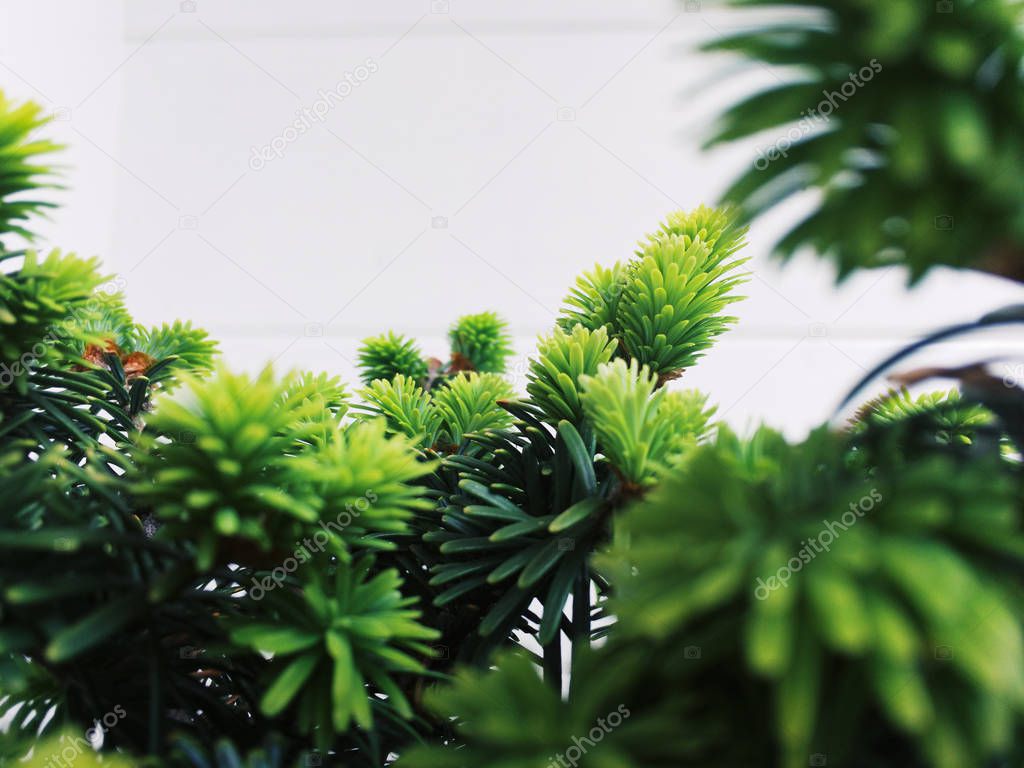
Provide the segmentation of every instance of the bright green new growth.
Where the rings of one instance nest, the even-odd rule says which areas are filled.
[[[615,341],[610,341],[604,326],[592,331],[582,325],[575,325],[569,334],[557,326],[549,336],[539,339],[537,355],[529,364],[527,391],[534,403],[541,408],[548,420],[555,425],[563,419],[577,425],[583,420],[583,412],[579,390],[579,380],[581,376],[595,374],[601,364],[611,361],[617,345]]]
[[[506,360],[512,353],[511,338],[507,331],[507,324],[493,312],[483,312],[478,314],[466,315],[459,318],[449,331],[449,339],[454,362],[457,367],[460,356],[469,363],[472,370],[484,373],[502,373],[505,369]]]
[[[192,326],[191,322],[176,321],[171,324],[166,323],[157,327],[147,328],[136,325],[125,342],[125,351],[142,353],[157,360],[165,359],[173,356],[179,366],[196,371],[208,371],[212,369],[217,351],[217,343],[210,339],[206,331]]]
[[[48,180],[51,176],[51,168],[38,163],[37,157],[61,149],[60,145],[51,142],[32,138],[32,134],[40,127],[48,123],[50,118],[42,116],[43,107],[28,101],[17,106],[0,91],[0,234],[13,233],[29,239],[33,236],[24,223],[32,216],[42,214],[46,208],[53,207],[53,203],[23,197],[28,192],[57,186]]]
[[[625,267],[618,261],[608,269],[597,263],[592,270],[585,272],[576,279],[576,284],[564,301],[565,305],[557,322],[563,331],[570,332],[578,324],[593,331],[604,327],[611,337],[617,333],[616,315],[618,303],[626,277]]]
[[[499,405],[498,401],[510,399],[515,395],[506,378],[494,373],[474,373],[456,376],[434,394],[434,403],[443,423],[442,441],[451,446],[458,446],[467,434],[490,429],[499,429],[507,427],[512,423],[512,416]]]
[[[358,364],[363,382],[368,385],[378,379],[388,380],[400,374],[418,380],[427,375],[427,365],[420,350],[414,341],[399,334],[388,332],[387,334],[368,338],[363,341],[358,353]]]
[[[441,415],[433,403],[433,398],[414,380],[404,375],[397,375],[392,380],[378,379],[360,393],[366,403],[366,408],[372,412],[383,416],[390,430],[416,440],[420,446],[429,447],[435,444],[438,430],[441,424]]]
[[[91,304],[93,291],[105,280],[98,272],[99,262],[96,258],[84,259],[54,250],[42,259],[33,251],[27,252],[19,269],[0,274],[0,362],[10,365],[26,357],[34,364],[58,361],[72,351],[95,339],[89,332],[88,320],[93,318],[95,310]]]
[[[708,395],[694,389],[670,391],[662,399],[659,410],[659,418],[669,425],[672,431],[665,453],[665,461],[673,466],[686,455],[691,448],[711,437],[715,427],[712,419],[717,410],[717,406],[707,406]]]
[[[434,464],[418,460],[411,441],[401,436],[387,436],[383,418],[366,421],[357,421],[334,433],[334,437],[315,453],[305,456],[299,468],[306,476],[318,501],[320,520],[336,522],[343,529],[339,532],[327,526],[337,552],[349,548],[394,549],[395,545],[387,536],[391,534],[404,533],[414,512],[429,507],[431,502],[421,498],[422,490],[413,483],[434,468]]]
[[[286,393],[286,398],[314,399],[333,413],[337,415],[344,415],[348,407],[349,399],[347,387],[339,376],[332,376],[324,372],[318,373],[304,371],[290,377]]]
[[[201,332],[176,323],[157,346],[148,347],[149,335],[135,326],[119,293],[110,293],[96,261],[54,251],[42,259],[34,252],[0,254],[0,416],[0,434],[30,462],[52,448],[65,447],[70,465],[94,465],[122,473],[126,457],[109,446],[126,447],[150,404],[150,396],[158,388],[173,388],[177,374],[208,369],[217,346]],[[148,352],[135,348],[140,343]]]
[[[418,623],[420,612],[412,607],[416,598],[402,596],[399,572],[391,569],[375,572],[373,558],[364,557],[350,567],[339,567],[334,578],[325,578],[314,564],[304,568],[301,597],[297,602],[273,592],[264,598],[270,601],[271,613],[261,620],[243,623],[230,634],[234,642],[261,652],[274,654],[272,682],[266,687],[258,705],[265,716],[280,716],[294,701],[302,714],[298,718],[298,728],[324,750],[332,743],[332,735],[345,732],[353,720],[365,730],[374,726],[374,708],[388,710],[387,717],[412,718],[412,707],[394,676],[423,672],[423,665],[415,656],[430,656],[431,648],[423,643],[437,638],[439,633]],[[373,698],[370,692],[379,691],[386,699]]]
[[[695,363],[703,353],[736,319],[720,314],[726,307],[741,298],[731,295],[734,288],[746,279],[744,275],[730,274],[746,260],[734,257],[741,245],[746,231],[735,229],[726,213],[702,207],[689,214],[675,213],[649,240],[628,267],[627,276],[617,312],[625,352],[662,377],[670,377]]]
[[[198,540],[198,560],[201,568],[209,568],[216,558],[219,538],[232,537],[248,538],[265,550],[282,541],[294,541],[299,522],[314,524],[319,518],[317,503],[307,483],[295,481],[295,442],[303,421],[319,412],[318,403],[288,397],[290,382],[279,382],[268,367],[256,378],[221,370],[206,383],[195,379],[186,382],[187,396],[172,400],[163,398],[147,424],[147,432],[159,436],[146,439],[136,458],[140,475],[134,492],[153,506],[155,512],[176,535],[190,534]]]
[[[491,311],[460,317],[449,331],[451,350],[450,359],[444,362],[436,358],[425,359],[416,342],[391,332],[364,340],[359,352],[358,362],[364,384],[371,385],[378,380],[390,381],[400,375],[412,380],[427,392],[442,386],[465,372],[500,373],[505,370],[506,360],[512,353],[511,338],[507,331],[507,324]]]
[[[671,213],[657,231],[648,237],[648,242],[652,242],[668,236],[682,237],[688,243],[698,239],[714,249],[716,256],[713,263],[718,263],[732,258],[745,244],[746,228],[736,225],[735,215],[723,208],[714,208],[702,205],[690,212],[678,211]]]
[[[145,375],[151,383],[172,387],[174,372],[204,372],[212,369],[218,346],[204,330],[192,327],[192,323],[177,321],[148,329],[135,323],[125,306],[123,293],[106,291],[96,258],[87,260],[53,251],[42,263],[30,250],[19,270],[0,277],[0,295],[8,306],[17,303],[16,295],[20,295],[21,312],[27,303],[36,306],[38,325],[25,328],[25,332],[38,334],[47,349],[40,357],[27,347],[37,365],[44,363],[109,367],[116,364],[101,357],[106,353],[117,357],[128,378]]]
[[[369,421],[342,427],[339,421],[347,406],[339,381],[324,376],[276,379],[269,367],[256,378],[221,370],[210,381],[189,380],[187,397],[160,401],[146,428],[157,437],[144,436],[136,457],[139,475],[135,490],[167,524],[164,530],[177,536],[189,535],[198,541],[198,567],[207,568],[217,560],[225,539],[246,539],[264,551],[294,543],[314,529],[325,531],[334,553],[345,557],[348,546],[389,547],[377,534],[401,532],[413,511],[421,507],[419,490],[408,484],[431,470],[431,464],[417,461],[410,442],[402,436],[386,436],[384,421]],[[319,526],[319,521],[336,521],[344,515],[349,518],[339,529]]]
[[[659,385],[679,375],[683,369],[692,366],[736,318],[720,314],[730,304],[743,298],[731,294],[747,277],[734,271],[746,261],[735,256],[744,243],[746,229],[736,225],[731,213],[702,206],[692,211],[673,213],[654,234],[648,236],[633,259],[606,270],[600,266],[581,276],[566,300],[558,325],[568,333],[577,323],[592,330],[604,327],[618,345],[617,355],[649,367],[657,375]]]
[[[378,380],[362,391],[365,404],[360,407],[372,413],[383,416],[391,432],[413,438],[421,447],[445,450],[458,448],[467,434],[489,429],[501,429],[510,425],[513,417],[497,403],[513,397],[514,393],[506,380],[497,374],[471,372],[467,374],[459,374],[447,380],[445,384],[429,393],[408,377],[396,376],[392,381]]]
[[[321,373],[304,372],[288,377],[281,395],[286,408],[294,407],[303,411],[304,415],[300,418],[300,422],[318,425],[315,430],[309,431],[302,429],[295,435],[297,443],[301,445],[306,443],[323,445],[332,440],[339,432],[338,425],[340,420],[348,412],[350,404],[347,389],[339,377]]]
[[[892,425],[914,417],[931,416],[940,428],[936,436],[939,440],[946,443],[970,444],[978,427],[993,423],[993,414],[982,406],[972,403],[963,403],[959,392],[955,390],[923,393],[915,397],[905,388],[892,390],[870,402],[860,409],[853,425],[855,431],[864,432],[872,425]]]
[[[596,374],[580,376],[583,411],[593,427],[600,449],[627,483],[638,487],[651,483],[701,437],[706,434],[711,413],[704,410],[705,398],[697,394],[670,393],[664,389],[658,389],[656,377],[645,367],[639,369],[635,358],[628,365],[620,359],[599,366]]]
[[[760,137],[760,145],[750,153],[749,168],[734,181],[723,198],[739,207],[745,219],[757,217],[800,194],[815,200],[810,214],[790,229],[775,246],[785,259],[807,246],[835,262],[840,280],[856,269],[903,264],[914,282],[935,265],[971,266],[1024,280],[1024,184],[1024,114],[1019,107],[1024,75],[1024,14],[1016,0],[967,0],[950,4],[904,0],[815,0],[799,3],[803,10],[769,26],[757,26],[713,40],[705,49],[737,54],[775,75],[776,81],[737,102],[722,115],[708,146]],[[734,0],[733,4],[756,13],[779,9],[776,0]]]
[[[133,319],[125,306],[125,296],[119,292],[112,293],[104,290],[102,285],[98,290],[94,290],[83,307],[73,313],[68,319],[53,328],[66,333],[72,353],[75,357],[81,357],[89,344],[105,347],[111,344],[122,350],[129,346],[138,332]],[[161,359],[167,355],[150,353],[155,359]]]

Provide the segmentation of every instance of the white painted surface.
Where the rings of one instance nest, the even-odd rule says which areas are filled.
[[[672,0],[629,2],[451,0],[448,13],[432,13],[430,0],[387,2],[199,0],[193,12],[179,2],[0,1],[0,87],[61,112],[53,132],[67,144],[68,190],[57,195],[64,206],[42,230],[49,244],[98,255],[127,282],[131,308],[142,322],[189,317],[220,338],[230,364],[254,370],[266,363],[331,370],[354,380],[353,358],[359,338],[389,328],[419,336],[428,352],[443,352],[445,328],[458,314],[493,307],[511,322],[522,357],[530,352],[536,334],[547,329],[574,275],[594,262],[628,257],[635,241],[672,209],[713,201],[737,169],[753,161],[753,143],[708,154],[699,150],[716,112],[743,90],[742,82],[704,87],[726,62],[694,51],[700,40],[740,24],[739,18],[710,6],[691,12]],[[930,328],[1024,299],[1018,287],[982,276],[939,271],[909,294],[899,271],[859,274],[836,290],[829,266],[809,256],[782,267],[766,257],[773,236],[801,207],[797,200],[750,234],[753,278],[736,310],[741,322],[683,381],[709,391],[729,421],[743,428],[764,419],[797,435],[824,419],[863,370],[901,343]],[[250,166],[252,148],[269,144],[307,107],[370,59],[377,70],[259,171]],[[772,75],[755,69],[746,82],[770,82]],[[1007,345],[992,339],[985,351],[1000,354]]]

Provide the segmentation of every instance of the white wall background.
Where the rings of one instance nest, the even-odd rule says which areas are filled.
[[[627,257],[635,241],[671,210],[713,201],[736,170],[754,161],[754,145],[701,153],[714,114],[746,86],[711,80],[728,62],[695,52],[701,40],[750,22],[716,7],[668,0],[450,0],[338,1],[180,0],[0,0],[0,86],[13,96],[36,99],[60,118],[51,131],[65,143],[68,189],[57,196],[63,206],[42,229],[47,243],[103,258],[126,284],[131,310],[145,323],[186,317],[211,330],[232,366],[256,370],[265,364],[330,370],[353,380],[358,339],[388,328],[418,336],[429,353],[444,353],[446,327],[458,314],[492,307],[511,321],[523,359],[552,320],[574,275],[591,264]],[[752,275],[738,325],[683,382],[707,390],[730,422],[742,428],[765,419],[797,435],[828,417],[848,386],[883,355],[927,329],[1024,299],[1018,286],[977,275],[937,273],[909,294],[899,269],[862,274],[835,289],[830,267],[808,256],[783,268],[766,256],[774,234],[797,209],[792,206],[751,233]],[[252,149],[271,143],[297,116],[369,58],[378,70],[260,171],[249,166]],[[937,351],[935,359],[966,359],[974,353],[962,346]],[[772,74],[754,69],[745,82],[771,82]],[[985,351],[996,355],[1006,344],[993,337]],[[514,363],[522,387],[525,362]]]

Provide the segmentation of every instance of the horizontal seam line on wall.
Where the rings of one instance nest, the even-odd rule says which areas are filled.
[[[567,22],[563,24],[540,23],[532,25],[485,22],[465,22],[472,25],[474,34],[501,37],[586,36],[627,36],[653,34],[664,24],[663,23],[624,24],[617,21],[585,25]],[[408,22],[356,24],[333,28],[328,25],[279,30],[234,28],[229,25],[218,27],[218,31],[233,41],[265,39],[269,40],[359,38],[384,38],[403,33],[408,27]],[[180,41],[211,42],[209,36],[198,31],[186,34],[179,30],[166,29],[152,43]],[[433,27],[421,25],[416,31],[417,36],[444,38],[465,36],[461,30],[451,25]],[[126,31],[126,42],[141,43],[152,31],[141,24],[137,26],[133,24]],[[681,24],[676,31],[702,32],[694,25],[691,30]]]

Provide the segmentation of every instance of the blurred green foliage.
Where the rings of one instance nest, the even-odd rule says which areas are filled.
[[[704,49],[738,55],[753,63],[770,67],[780,83],[748,95],[725,112],[714,129],[709,146],[742,140],[752,146],[749,166],[731,185],[723,198],[737,206],[744,218],[755,218],[796,195],[806,199],[810,213],[780,239],[775,248],[785,258],[807,247],[835,262],[840,279],[859,268],[903,264],[914,282],[935,265],[979,268],[1018,279],[1024,278],[1024,66],[1024,10],[1016,0],[814,0],[779,4],[774,0],[731,0],[744,14],[770,7],[777,20],[713,39]]]

